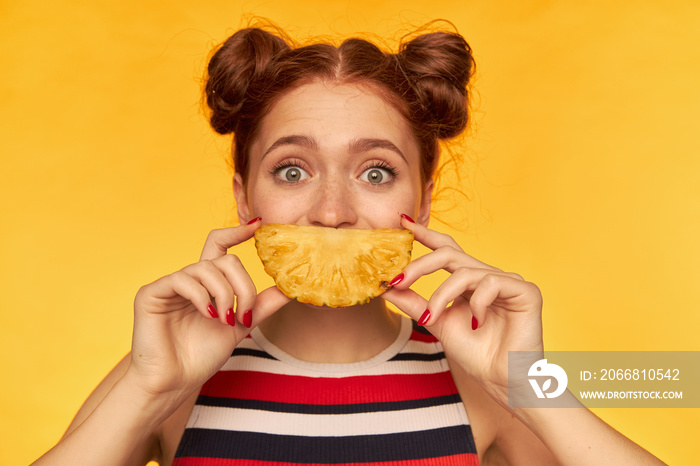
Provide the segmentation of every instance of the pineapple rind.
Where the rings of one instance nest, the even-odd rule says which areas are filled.
[[[330,307],[345,307],[368,302],[388,289],[388,282],[402,271],[410,261],[414,234],[407,230],[397,229],[376,229],[372,230],[350,229],[337,229],[323,227],[267,224],[260,227],[255,234],[256,248],[266,271],[275,281],[278,288],[287,296],[301,302]]]

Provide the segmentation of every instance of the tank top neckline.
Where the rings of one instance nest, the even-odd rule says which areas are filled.
[[[310,371],[322,373],[329,373],[352,372],[364,370],[379,365],[388,361],[398,354],[405,346],[410,338],[412,331],[412,320],[402,316],[400,320],[400,329],[397,337],[392,344],[374,356],[366,360],[352,363],[317,363],[300,360],[282,350],[267,339],[257,327],[251,331],[250,336],[257,346],[279,361]]]

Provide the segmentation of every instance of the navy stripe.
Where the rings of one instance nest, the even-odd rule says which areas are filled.
[[[268,401],[214,397],[201,395],[197,398],[197,405],[216,407],[233,408],[259,410],[283,413],[314,414],[351,414],[373,412],[383,412],[415,409],[461,403],[462,401],[458,393],[444,396],[413,400],[389,402],[325,405],[274,402]]]
[[[235,348],[231,356],[252,356],[257,357],[274,360],[278,360],[277,359],[265,351],[247,348]]]
[[[445,359],[445,356],[444,352],[440,352],[436,353],[398,353],[388,361],[434,361],[438,360]]]
[[[433,458],[468,453],[477,453],[469,425],[462,425],[437,429],[413,432],[378,435],[368,435],[337,437],[310,437],[290,435],[279,435],[249,432],[237,432],[207,429],[187,428],[175,457],[197,457],[273,461],[289,463],[360,463]]]
[[[412,329],[418,333],[425,335],[433,336],[426,328],[418,325],[416,321],[412,321]]]

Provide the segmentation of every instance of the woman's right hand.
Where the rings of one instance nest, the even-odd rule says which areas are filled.
[[[181,399],[196,390],[224,364],[236,346],[253,327],[290,301],[274,286],[258,294],[251,278],[237,257],[227,253],[227,249],[251,238],[260,223],[259,219],[249,224],[236,227],[214,230],[209,234],[199,261],[141,288],[136,295],[134,309],[135,314],[130,367],[128,371],[149,395],[166,395]]]

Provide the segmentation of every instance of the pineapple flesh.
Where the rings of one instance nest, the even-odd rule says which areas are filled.
[[[413,232],[400,229],[338,229],[325,227],[270,224],[265,224],[255,232],[255,245],[266,272],[273,278],[277,286],[287,297],[318,306],[343,307],[366,303],[389,288],[388,283],[405,268],[410,261],[413,243]]]

